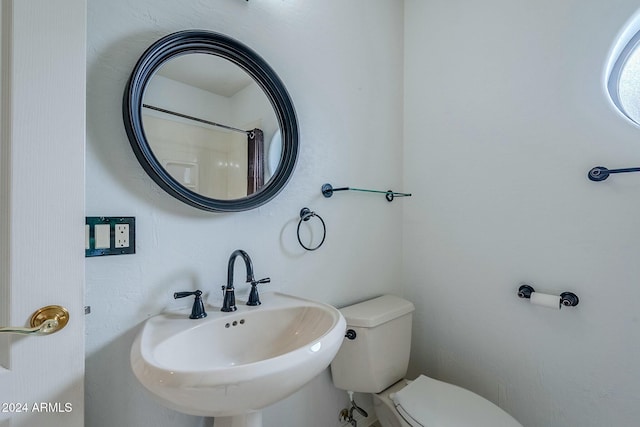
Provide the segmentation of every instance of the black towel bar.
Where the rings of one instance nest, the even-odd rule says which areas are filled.
[[[593,168],[588,172],[588,178],[592,181],[597,182],[606,180],[610,174],[622,173],[635,172],[640,172],[640,167],[625,168],[617,169],[609,169],[605,167],[601,166],[597,166]]]

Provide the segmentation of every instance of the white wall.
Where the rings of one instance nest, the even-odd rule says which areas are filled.
[[[87,215],[134,215],[137,220],[137,251],[136,255],[90,258],[86,260],[87,300],[93,311],[87,318],[86,379],[86,425],[93,427],[134,426],[139,427],[202,426],[203,420],[166,410],[149,398],[129,369],[129,348],[143,320],[165,309],[190,304],[170,298],[174,291],[199,288],[210,293],[210,302],[220,303],[220,287],[226,280],[227,258],[235,248],[245,249],[252,257],[256,274],[273,278],[267,287],[339,305],[387,292],[399,293],[402,201],[388,203],[383,197],[364,194],[337,194],[329,200],[319,194],[322,183],[388,189],[402,189],[402,6],[395,0],[378,0],[373,8],[367,0],[306,2],[219,0],[214,2],[157,0],[88,0]],[[137,163],[122,126],[121,99],[125,84],[136,60],[153,41],[171,32],[191,28],[207,29],[224,33],[245,43],[261,54],[285,82],[297,110],[301,135],[300,159],[290,184],[269,204],[246,213],[215,214],[198,211],[182,204],[160,190]],[[336,425],[338,412],[346,403],[346,395],[333,388],[327,371],[294,396],[265,410],[264,426],[292,426],[324,427]],[[326,244],[316,252],[306,252],[298,245],[295,234],[299,211],[306,205],[323,217],[328,227]],[[239,283],[240,298],[247,295],[247,288]]]
[[[640,421],[640,389],[639,266],[638,257],[640,195],[640,175],[615,176],[603,183],[591,183],[585,176],[592,166],[625,167],[640,165],[640,130],[615,114],[603,90],[603,71],[616,35],[639,5],[632,0],[599,0],[518,2],[502,0],[479,2],[406,0],[405,5],[405,187],[415,192],[404,213],[404,292],[416,305],[412,369],[470,388],[504,407],[527,427],[632,426]],[[579,307],[557,311],[532,306],[515,296],[519,281],[528,281],[544,292],[574,291],[580,298]]]
[[[616,35],[637,6],[630,0],[594,0],[526,3],[496,0],[481,3],[437,0],[405,2],[404,183],[402,173],[402,7],[396,1],[327,1],[301,5],[292,2],[223,0],[217,2],[111,1],[89,0],[87,215],[136,215],[138,222],[137,255],[87,259],[87,302],[94,311],[87,319],[87,426],[201,426],[202,420],[164,410],[144,393],[128,369],[128,350],[141,321],[167,307],[179,306],[170,297],[175,290],[199,288],[212,293],[214,305],[226,274],[226,259],[233,249],[244,248],[252,255],[257,274],[273,277],[270,287],[340,305],[381,293],[401,291],[416,304],[412,374],[422,372],[470,388],[504,407],[526,426],[628,426],[640,419],[638,358],[640,353],[637,307],[640,270],[634,250],[640,233],[637,223],[639,176],[617,176],[596,185],[585,178],[592,166],[625,167],[640,164],[638,129],[622,120],[610,106],[603,90],[603,69]],[[136,59],[156,38],[184,28],[205,28],[233,36],[261,53],[283,79],[295,103],[301,125],[301,156],[291,183],[274,201],[256,210],[237,214],[209,214],[184,206],[159,190],[138,166],[121,125],[121,93]],[[297,394],[265,411],[265,425],[326,427],[337,424],[336,411],[346,402],[325,373]],[[558,312],[531,306],[514,296],[519,282],[525,280],[544,291],[574,290],[581,298],[579,307]],[[294,239],[298,211],[306,205],[323,216],[329,227],[326,245],[315,253],[304,253]],[[365,194],[338,194],[326,200],[318,192],[323,183],[409,190],[414,197],[393,202]],[[404,224],[404,244],[398,229]]]

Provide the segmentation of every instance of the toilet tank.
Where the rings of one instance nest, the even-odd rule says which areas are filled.
[[[347,330],[355,331],[355,339],[345,338],[336,356],[331,364],[332,381],[336,387],[344,390],[367,393],[378,393],[404,378],[408,367],[411,343],[411,332],[413,303],[390,294],[339,309],[347,322]]]

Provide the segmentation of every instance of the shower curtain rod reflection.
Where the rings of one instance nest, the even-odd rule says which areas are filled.
[[[143,107],[160,112],[191,120],[195,121],[209,125],[226,129],[231,131],[243,133],[252,137],[253,131],[248,131],[217,123],[203,119],[198,118],[184,114],[172,111],[158,107],[147,104],[143,104]]]

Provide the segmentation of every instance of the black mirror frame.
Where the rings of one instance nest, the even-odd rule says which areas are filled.
[[[123,112],[124,126],[132,148],[140,164],[150,177],[163,189],[177,199],[191,206],[204,210],[218,212],[235,212],[248,210],[261,206],[272,199],[282,190],[289,180],[295,168],[299,149],[299,130],[294,106],[284,85],[272,68],[255,52],[245,45],[225,35],[205,30],[187,30],[174,33],[159,39],[147,49],[138,61],[126,85],[123,100]],[[201,53],[212,54],[226,59],[234,63],[246,71],[262,89],[271,102],[278,120],[282,136],[283,146],[280,164],[276,172],[260,190],[244,198],[227,200],[212,199],[185,188],[164,169],[153,153],[145,135],[142,124],[142,101],[147,84],[158,68],[168,60],[187,53]]]

